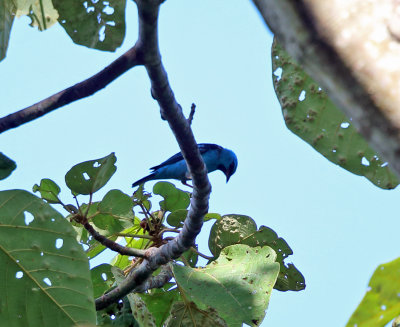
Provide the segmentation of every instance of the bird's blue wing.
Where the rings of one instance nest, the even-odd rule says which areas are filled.
[[[181,152],[179,152],[174,155],[165,161],[158,165],[150,168],[150,169],[154,171],[162,167],[164,167],[173,164],[182,160],[183,160],[183,156]],[[214,149],[218,149],[222,150],[223,148],[220,146],[215,144],[201,143],[203,144],[198,144],[198,147],[201,155],[208,151]]]

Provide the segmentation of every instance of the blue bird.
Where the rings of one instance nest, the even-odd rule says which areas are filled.
[[[238,163],[237,158],[233,151],[224,148],[218,145],[205,143],[203,144],[198,144],[198,148],[206,166],[208,173],[212,172],[216,170],[220,170],[225,174],[227,183],[231,176],[235,173]],[[180,152],[158,165],[150,168],[153,171],[149,175],[133,183],[132,188],[151,180],[172,179],[180,180],[183,184],[188,185],[186,181],[192,178],[191,177],[188,171],[186,163],[181,153]]]

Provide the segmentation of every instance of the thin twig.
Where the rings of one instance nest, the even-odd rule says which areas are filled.
[[[191,109],[189,116],[187,120],[189,125],[191,125],[194,117],[196,107],[197,106],[193,103],[192,102]]]
[[[211,257],[204,254],[198,251],[195,247],[191,247],[191,250],[201,257],[208,260],[211,260],[215,257]]]
[[[133,256],[138,257],[145,257],[145,253],[146,251],[123,246],[117,243],[98,233],[88,221],[87,221],[83,223],[83,225],[93,238],[108,248],[123,255]]]

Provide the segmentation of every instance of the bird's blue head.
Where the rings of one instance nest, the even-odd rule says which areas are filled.
[[[230,178],[235,172],[237,168],[238,162],[237,158],[234,152],[228,149],[223,149],[220,156],[220,163],[217,168],[218,169],[220,170],[225,174],[226,178],[226,182],[228,182]]]

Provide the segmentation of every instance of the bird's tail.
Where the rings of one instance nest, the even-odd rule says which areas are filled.
[[[140,179],[132,184],[132,187],[135,187],[146,182],[154,179],[155,175],[155,173],[151,173],[151,174],[147,176]]]

